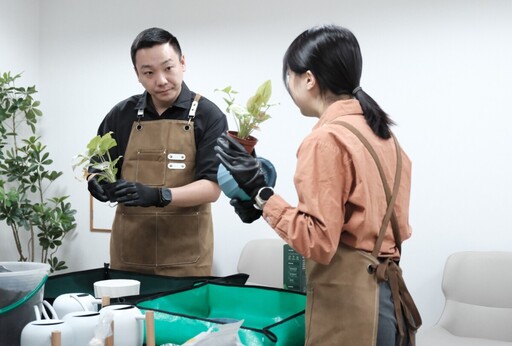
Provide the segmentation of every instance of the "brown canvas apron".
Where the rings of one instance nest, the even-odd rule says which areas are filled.
[[[390,190],[383,173],[381,164],[372,147],[357,129],[347,123],[339,121],[333,123],[344,126],[351,131],[360,139],[370,152],[375,161],[384,185],[388,205],[375,246],[371,254],[366,252],[351,248],[343,244],[340,245],[329,265],[322,265],[310,260],[306,260],[306,266],[308,281],[306,315],[306,345],[311,346],[355,346],[376,346],[379,314],[379,282],[388,281],[391,288],[401,345],[405,338],[406,331],[401,321],[405,320],[408,328],[407,332],[411,345],[415,343],[414,334],[421,324],[421,319],[414,303],[406,287],[397,261],[390,259],[379,259],[378,256],[387,226],[391,222],[397,248],[401,251],[401,238],[393,208],[399,186],[401,167],[401,155],[398,143],[394,137],[397,156],[397,165],[393,191]]]
[[[211,276],[213,252],[213,228],[211,214],[211,207],[209,203],[193,207],[176,207],[171,204],[163,208],[151,207],[126,207],[122,204],[118,204],[112,230],[110,246],[111,267],[117,269],[172,276]],[[173,187],[182,186],[194,181],[196,153],[193,118],[199,97],[195,98],[188,121],[167,119],[139,122],[133,124],[123,163],[121,175],[123,179],[155,187]]]
[[[310,260],[306,260],[306,266],[308,281],[306,315],[306,346],[371,346],[376,344],[379,300],[379,288],[375,275],[369,275],[367,269],[369,265],[379,263],[377,259],[370,254],[341,245],[328,265],[322,265]]]

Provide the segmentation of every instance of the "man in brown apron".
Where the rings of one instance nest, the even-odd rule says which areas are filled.
[[[213,249],[213,229],[210,203],[216,201],[220,194],[216,179],[218,163],[213,150],[215,140],[227,130],[227,120],[221,110],[209,100],[191,92],[183,81],[185,60],[177,39],[167,31],[157,28],[150,28],[140,33],[133,42],[131,50],[132,61],[139,81],[146,90],[143,94],[133,96],[117,104],[105,117],[98,130],[99,136],[112,131],[118,145],[110,151],[112,159],[120,157],[118,175],[119,179],[115,185],[113,198],[118,204],[112,228],[110,249],[111,267],[117,269],[172,276],[211,276]],[[89,192],[100,201],[108,201],[103,186],[92,177],[89,181]]]

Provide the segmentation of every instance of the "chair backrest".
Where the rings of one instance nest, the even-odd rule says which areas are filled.
[[[247,284],[261,285],[279,288],[283,288],[283,246],[285,243],[281,238],[274,239],[257,239],[247,242],[240,255],[237,269],[239,273],[245,273],[249,275]]]
[[[452,254],[446,261],[443,277],[442,289],[446,299],[445,307],[438,324],[453,334],[459,336],[491,339],[505,341],[512,341],[512,252],[479,252],[470,251]]]

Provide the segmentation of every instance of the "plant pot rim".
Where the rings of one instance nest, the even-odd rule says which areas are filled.
[[[239,139],[244,140],[253,141],[257,141],[259,140],[255,137],[251,135],[248,136],[244,138],[238,136],[238,131],[228,130],[227,132],[231,135]]]
[[[228,135],[232,137],[242,145],[246,150],[249,154],[252,154],[256,145],[258,141],[258,139],[257,138],[250,135],[246,138],[242,138],[237,136],[238,131],[228,131]]]

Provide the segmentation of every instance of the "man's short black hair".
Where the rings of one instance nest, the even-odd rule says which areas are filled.
[[[146,29],[137,35],[132,44],[131,49],[131,57],[134,67],[136,67],[135,58],[136,52],[141,49],[146,48],[150,48],[157,45],[168,43],[172,46],[177,53],[180,59],[182,54],[180,45],[176,37],[167,31],[163,29],[154,27]]]

